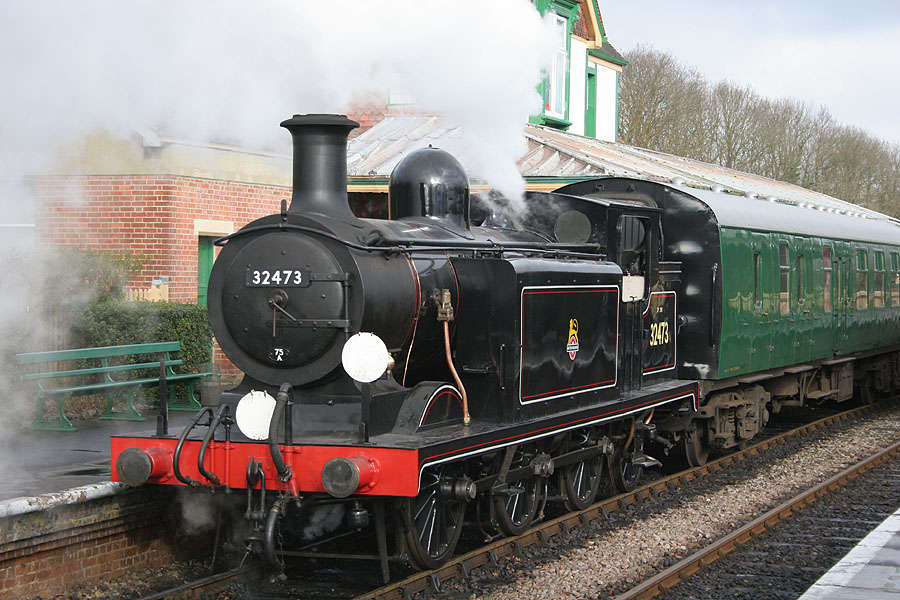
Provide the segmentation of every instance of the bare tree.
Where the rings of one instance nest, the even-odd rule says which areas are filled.
[[[891,145],[858,128],[837,124],[825,108],[815,108],[799,100],[763,98],[749,87],[741,87],[726,81],[711,84],[696,71],[682,65],[671,55],[646,47],[639,47],[626,55],[630,63],[624,70],[620,88],[620,134],[626,143],[707,161],[793,183],[900,217],[900,145]]]

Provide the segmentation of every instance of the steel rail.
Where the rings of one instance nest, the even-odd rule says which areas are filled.
[[[418,572],[404,579],[356,596],[353,600],[406,600],[414,594],[432,591],[440,591],[443,583],[469,578],[470,570],[489,564],[498,564],[500,557],[521,554],[526,547],[538,544],[546,544],[553,536],[566,533],[598,519],[606,520],[611,513],[623,512],[628,507],[665,491],[671,491],[702,476],[719,471],[796,437],[821,430],[832,425],[857,419],[876,410],[880,405],[866,405],[831,415],[764,439],[746,448],[711,461],[702,466],[692,468],[660,478],[632,491],[602,500],[583,510],[571,512],[551,520],[539,524],[519,536],[505,537],[465,554],[455,557],[437,569]]]
[[[246,567],[241,567],[188,582],[181,585],[144,596],[137,600],[171,600],[199,598],[208,598],[210,594],[225,590],[229,585],[240,577],[247,575],[251,571]]]
[[[824,482],[816,485],[797,495],[736,530],[724,536],[622,594],[615,596],[615,600],[647,600],[672,588],[710,564],[714,563],[741,546],[749,542],[777,524],[786,520],[823,496],[851,482],[869,470],[891,459],[900,452],[900,441],[844,470]]]

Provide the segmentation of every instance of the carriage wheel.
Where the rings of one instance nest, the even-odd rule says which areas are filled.
[[[560,474],[562,490],[566,498],[566,506],[568,510],[583,510],[592,504],[596,498],[602,482],[604,461],[602,454],[565,467]],[[584,448],[592,445],[593,439],[589,430],[577,433],[572,449]]]
[[[405,545],[411,560],[416,567],[422,570],[437,568],[452,556],[461,535],[466,505],[464,501],[454,500],[444,493],[441,485],[445,480],[445,467],[426,471],[422,473],[422,484],[420,492],[415,498],[404,499],[402,509],[405,526]]]
[[[706,464],[709,454],[709,450],[704,446],[701,433],[698,429],[697,423],[695,420],[685,434],[682,443],[685,460],[690,467],[696,467]]]
[[[544,480],[533,475],[529,475],[524,478],[510,483],[508,492],[496,494],[493,499],[494,505],[494,514],[497,525],[502,532],[509,536],[519,535],[525,531],[535,519],[539,509]],[[530,465],[532,456],[519,448],[514,455],[510,468],[515,469]]]
[[[607,456],[607,464],[613,488],[619,493],[623,493],[631,491],[638,487],[638,482],[643,471],[643,467],[633,464],[625,450],[621,446],[616,446],[614,452]]]

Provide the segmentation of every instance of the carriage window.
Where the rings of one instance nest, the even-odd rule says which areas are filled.
[[[803,259],[803,255],[799,255],[796,262],[797,278],[797,294],[798,304],[802,305],[805,301],[803,285],[803,272],[802,267]]]
[[[758,307],[761,305],[760,288],[760,254],[755,252],[753,256],[754,266],[754,295],[753,299],[754,305]]]
[[[779,247],[780,277],[780,314],[785,315],[790,314],[790,294],[789,290],[790,278],[790,269],[789,254],[787,244],[782,243]]]
[[[874,257],[874,264],[872,302],[874,307],[884,307],[884,279],[885,275],[884,270],[884,258],[882,252],[875,252]]]
[[[867,255],[866,251],[858,251],[857,256],[857,269],[856,292],[856,309],[868,309],[868,277]]]
[[[900,305],[900,272],[900,255],[897,253],[891,253],[892,263],[892,269],[894,273],[892,276],[891,303],[894,307]]]
[[[893,278],[892,295],[892,305],[896,306],[900,305],[900,273],[894,273]]]
[[[824,247],[823,252],[824,280],[824,308],[825,312],[833,312],[832,295],[832,277],[833,273],[831,257],[831,247]]]

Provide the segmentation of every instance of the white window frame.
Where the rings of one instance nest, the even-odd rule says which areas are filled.
[[[555,51],[547,81],[547,104],[544,109],[544,113],[549,116],[560,119],[565,119],[567,105],[566,90],[566,80],[569,66],[568,45],[568,19],[552,11],[556,26],[561,26],[562,32],[560,41],[561,45]],[[561,106],[555,106],[558,92]]]

